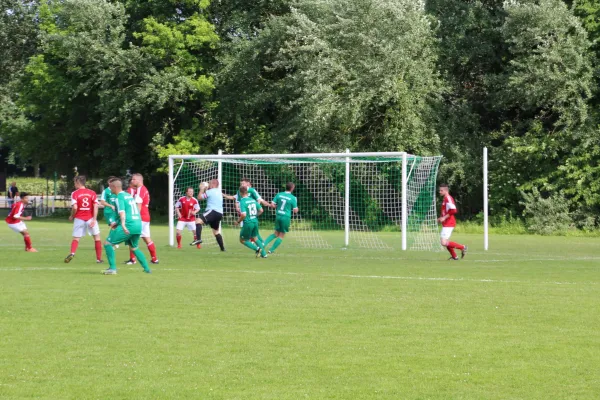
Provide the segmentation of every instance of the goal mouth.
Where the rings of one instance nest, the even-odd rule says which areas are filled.
[[[253,187],[264,200],[271,202],[277,193],[285,191],[286,183],[291,181],[296,185],[293,193],[297,198],[299,212],[292,216],[289,232],[285,237],[287,246],[318,248],[439,250],[436,204],[436,181],[441,156],[418,156],[401,152],[359,153],[340,153],[272,154],[248,155],[174,155],[169,157],[170,243],[174,245],[174,203],[185,194],[186,187],[193,187],[197,195],[198,183],[218,179],[225,194],[236,195],[242,178],[250,179]],[[223,232],[234,235],[233,222],[238,218],[234,200],[224,200]],[[260,232],[264,237],[272,233],[275,227],[275,211],[267,208],[260,218]],[[212,238],[206,238],[205,243],[210,246]]]

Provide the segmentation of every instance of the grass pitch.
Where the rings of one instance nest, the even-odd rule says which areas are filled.
[[[471,253],[460,262],[448,262],[446,253],[357,250],[303,250],[282,244],[275,257],[259,259],[238,243],[232,230],[225,237],[228,252],[221,254],[214,245],[197,250],[186,245],[180,250],[168,248],[166,226],[152,226],[161,262],[148,276],[137,266],[120,266],[118,276],[102,276],[95,262],[91,238],[83,238],[77,257],[69,264],[62,263],[69,251],[71,224],[35,221],[27,222],[39,254],[24,253],[21,238],[4,226],[0,231],[0,398],[98,399],[597,399],[600,395],[600,287],[598,239],[521,236],[492,236],[490,252],[482,252],[480,236],[456,235],[452,239],[469,244]],[[124,248],[116,251],[120,262],[129,257]]]

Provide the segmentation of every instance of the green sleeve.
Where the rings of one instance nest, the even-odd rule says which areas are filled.
[[[250,188],[249,191],[249,192],[254,200],[259,201],[260,198],[261,200],[261,197],[258,193],[254,188]]]
[[[298,207],[297,203],[297,199],[295,196],[293,199],[293,204],[292,209],[293,209]]]
[[[256,203],[257,205],[257,211],[259,211],[263,209],[262,205],[258,202]]]

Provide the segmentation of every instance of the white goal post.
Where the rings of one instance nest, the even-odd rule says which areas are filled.
[[[318,248],[355,248],[439,250],[436,204],[436,179],[441,156],[417,156],[402,152],[370,152],[352,153],[348,150],[344,153],[274,154],[232,155],[219,153],[215,155],[169,155],[169,242],[172,247],[175,243],[175,204],[189,186],[197,193],[199,182],[218,179],[224,192],[228,194],[236,194],[242,177],[249,178],[257,191],[266,201],[271,201],[277,192],[284,191],[286,182],[293,182],[300,212],[293,217],[289,236],[299,247]],[[234,201],[225,200],[223,226],[230,226],[237,217]],[[261,232],[272,232],[274,213],[266,209],[261,218]],[[209,243],[212,235],[206,235]]]

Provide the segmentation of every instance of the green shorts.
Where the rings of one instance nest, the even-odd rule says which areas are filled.
[[[110,216],[105,218],[108,225],[109,226],[110,226],[114,223],[120,223],[120,218],[118,222],[115,217],[111,216]]]
[[[114,245],[119,244],[125,242],[125,244],[130,246],[133,248],[138,248],[139,241],[141,234],[126,234],[123,230],[122,226],[119,225],[114,229],[111,230],[108,237],[107,237],[106,241]]]
[[[245,222],[244,223],[240,231],[240,239],[248,240],[250,239],[258,236],[258,223],[252,222],[253,223]]]
[[[287,217],[277,217],[275,221],[275,231],[282,233],[286,233],[289,232],[291,221],[291,219]]]

